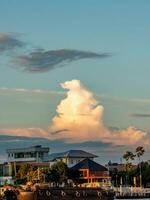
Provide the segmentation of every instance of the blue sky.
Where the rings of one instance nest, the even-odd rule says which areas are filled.
[[[86,60],[69,64],[69,66],[46,73],[33,75],[27,73],[25,74],[19,71],[2,66],[2,71],[0,79],[0,85],[5,86],[23,87],[34,88],[58,89],[58,84],[68,79],[76,78],[81,80],[95,92],[108,94],[118,96],[123,96],[149,98],[148,86],[149,82],[149,77],[148,73],[149,67],[149,36],[150,32],[149,21],[149,1],[123,1],[82,1],[50,1],[21,1],[15,0],[11,1],[1,1],[0,12],[0,16],[1,20],[0,25],[2,32],[11,32],[21,34],[20,39],[27,42],[32,49],[38,47],[48,50],[52,50],[64,48],[69,49],[87,50],[97,52],[108,52],[113,55],[108,59],[98,60]],[[91,82],[91,76],[96,80]]]
[[[149,10],[150,4],[148,0],[143,1],[139,0],[129,0],[123,1],[117,0],[111,1],[105,0],[88,0],[84,1],[78,0],[74,1],[68,0],[61,1],[57,0],[53,1],[49,0],[28,0],[24,1],[16,0],[11,1],[7,0],[2,0],[0,3],[0,30],[1,34],[6,35],[20,42],[20,46],[15,45],[11,48],[0,52],[0,129],[4,129],[36,127],[44,128],[48,125],[55,114],[56,107],[65,96],[65,91],[60,87],[60,83],[74,79],[78,79],[93,93],[95,97],[104,107],[103,122],[108,127],[125,128],[129,126],[134,126],[140,129],[150,131],[149,114],[150,116],[150,95],[149,90],[150,80],[149,76],[150,70],[149,50],[150,52],[150,28],[149,24],[150,14]],[[59,49],[70,50],[64,53],[73,56],[70,61],[61,61],[57,67],[57,64],[45,71],[31,72],[29,69],[35,64],[29,58],[33,52],[38,53],[44,57],[47,52],[51,56],[54,49],[60,55]],[[42,94],[29,92],[21,93],[11,88],[22,88],[30,90],[39,89],[44,91]],[[21,56],[29,56],[25,60],[28,66],[23,66],[24,64]],[[76,59],[75,54],[79,56],[84,56],[84,59],[80,58]],[[38,65],[44,62],[38,58]],[[102,54],[106,54],[106,57],[98,57]],[[64,92],[60,96],[59,91]],[[87,52],[92,53],[87,56]]]

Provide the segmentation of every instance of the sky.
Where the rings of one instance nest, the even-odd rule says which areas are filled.
[[[67,150],[71,148],[85,149],[98,154],[101,162],[107,161],[111,159],[115,161],[120,159],[124,151],[128,149],[134,150],[137,145],[142,145],[146,148],[145,159],[147,159],[149,150],[150,110],[150,95],[149,90],[150,80],[149,78],[150,68],[149,52],[150,48],[149,1],[133,0],[122,1],[118,0],[111,1],[105,0],[88,0],[84,1],[78,0],[65,0],[61,1],[57,0],[28,0],[24,1],[16,0],[11,1],[7,0],[0,0],[0,7],[0,122],[0,139],[3,144],[0,147],[4,153],[6,148],[17,146],[21,140],[24,146],[40,143],[51,146],[53,152]],[[0,157],[3,158],[2,152]]]

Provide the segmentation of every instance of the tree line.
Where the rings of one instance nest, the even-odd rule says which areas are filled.
[[[77,179],[79,176],[76,172],[75,175],[68,167],[64,162],[60,161],[59,161],[55,163],[50,167],[45,167],[43,168],[26,164],[21,165],[17,172],[15,179],[15,184],[26,184],[27,182],[36,183],[45,183],[43,182],[50,183],[54,183],[55,186],[59,186],[59,184],[63,184],[62,183],[66,185],[68,184],[68,179],[74,180],[75,183]]]
[[[138,146],[135,150],[135,152],[130,151],[126,151],[123,155],[123,158],[126,162],[125,166],[125,170],[119,171],[116,169],[113,170],[110,174],[112,178],[112,182],[113,182],[115,186],[123,185],[128,186],[135,186],[142,187],[142,186],[146,187],[150,187],[150,166],[148,162],[143,162],[142,159],[143,154],[144,156],[145,151],[144,147],[140,146]],[[136,167],[132,165],[132,161],[135,160],[136,156],[138,159],[138,163]]]

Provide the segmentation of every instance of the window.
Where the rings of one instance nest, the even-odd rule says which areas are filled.
[[[83,176],[86,177],[87,177],[87,170],[84,170],[83,172]]]
[[[70,161],[70,164],[73,164],[74,162],[74,160],[72,158]]]

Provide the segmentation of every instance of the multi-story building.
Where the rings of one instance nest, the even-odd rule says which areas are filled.
[[[42,162],[48,157],[49,149],[48,147],[43,147],[40,145],[35,145],[37,146],[33,146],[26,148],[21,148],[11,149],[7,149],[7,162],[17,162],[15,163],[20,162],[38,162],[36,163]]]
[[[18,170],[22,164],[27,163],[31,165],[32,165],[43,168],[44,167],[49,167],[49,163],[48,162],[44,162],[45,160],[48,156],[49,152],[49,148],[47,147],[43,147],[40,145],[35,145],[37,146],[33,146],[26,148],[7,149],[7,162],[0,164],[0,185],[6,183],[4,182],[11,183],[12,183],[12,176],[14,176],[16,175]]]

